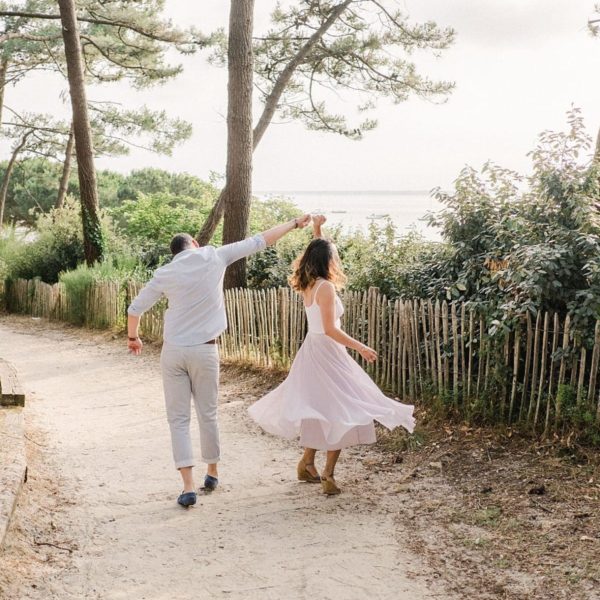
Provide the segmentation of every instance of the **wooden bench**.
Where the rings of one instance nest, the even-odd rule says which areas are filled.
[[[25,395],[22,387],[18,379],[17,373],[15,369],[11,364],[0,358],[0,406],[24,406],[25,402]]]

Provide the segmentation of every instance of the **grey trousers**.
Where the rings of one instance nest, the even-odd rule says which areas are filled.
[[[217,344],[204,344],[192,346],[175,346],[164,343],[160,359],[167,416],[171,434],[173,455],[176,469],[194,466],[192,443],[190,434],[191,400],[193,398],[199,424],[202,459],[205,463],[217,463],[220,458],[219,432],[217,418],[217,406],[219,371],[219,353]]]

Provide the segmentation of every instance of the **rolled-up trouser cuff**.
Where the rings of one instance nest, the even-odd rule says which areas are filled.
[[[220,457],[213,458],[209,459],[207,459],[203,457],[202,460],[204,463],[209,464],[214,464],[219,462],[220,461]]]
[[[181,460],[176,462],[175,465],[176,469],[186,468],[189,467],[193,467],[195,466],[194,461],[193,459],[189,459],[187,460]]]

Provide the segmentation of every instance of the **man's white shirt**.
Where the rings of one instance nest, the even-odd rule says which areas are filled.
[[[156,270],[153,276],[128,307],[128,315],[140,316],[149,309],[164,295],[168,301],[168,307],[164,317],[163,341],[168,344],[180,346],[191,346],[205,343],[219,336],[227,327],[227,323],[223,290],[223,280],[226,268],[235,261],[264,249],[266,245],[264,237],[260,234],[245,240],[217,248],[208,246],[183,251],[176,255],[170,263]]]

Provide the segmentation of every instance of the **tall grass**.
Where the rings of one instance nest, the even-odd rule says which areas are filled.
[[[85,264],[80,265],[74,270],[63,272],[59,275],[59,281],[64,285],[66,294],[71,307],[70,320],[73,324],[82,325],[85,321],[86,315],[87,295],[94,283],[102,281],[112,282],[124,287],[127,281],[131,279],[146,279],[146,274],[134,257],[130,256],[108,256],[105,260],[90,267]]]

